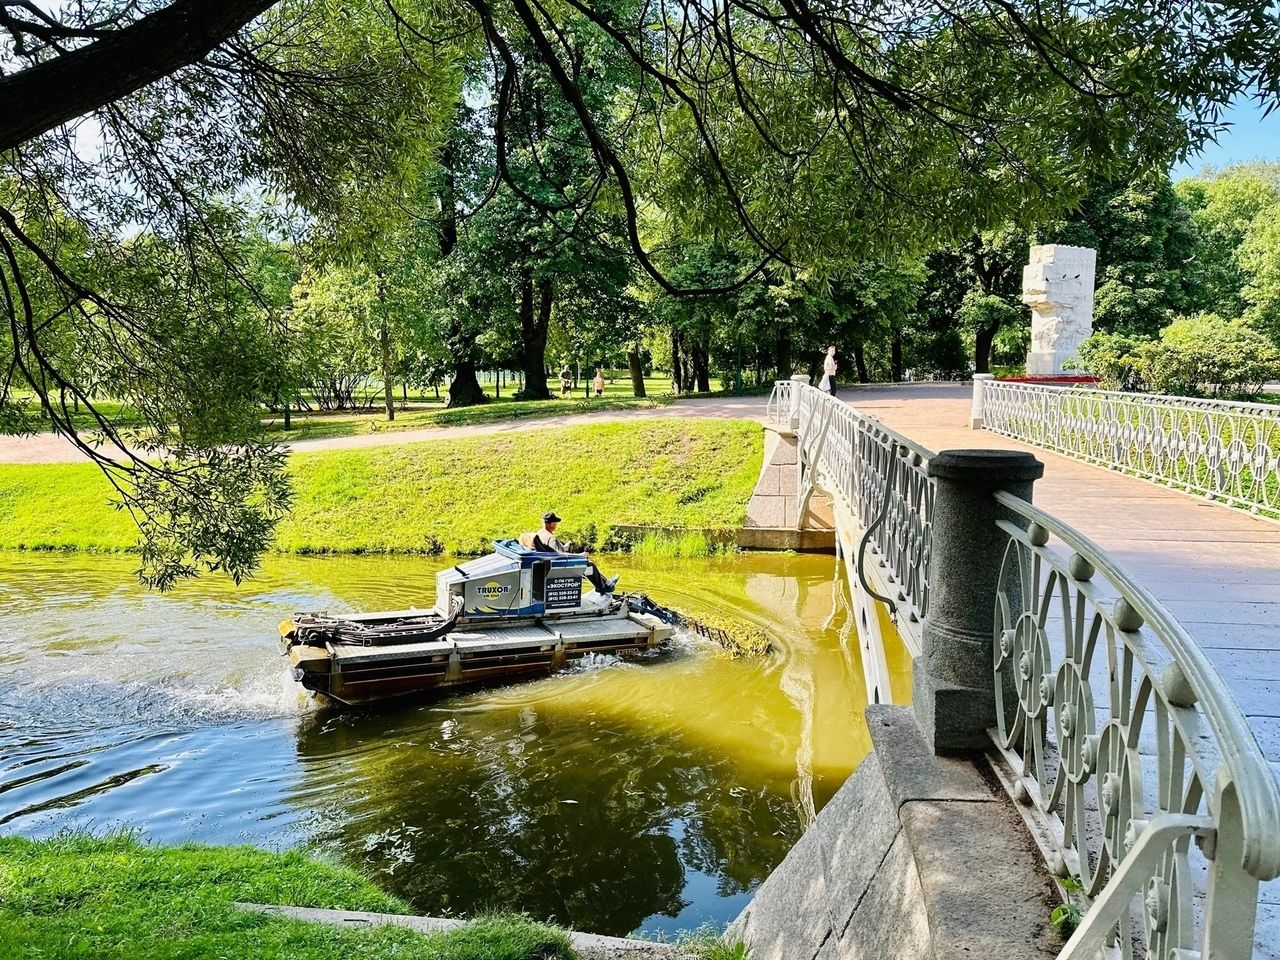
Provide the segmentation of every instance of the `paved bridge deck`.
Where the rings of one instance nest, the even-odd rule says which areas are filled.
[[[971,389],[968,384],[922,384],[909,386],[849,389],[841,398],[933,451],[977,447],[1029,450],[1045,463],[1045,475],[1035,486],[1035,503],[1097,542],[1133,573],[1199,641],[1234,693],[1274,771],[1280,776],[1280,525],[1152,483],[1100,468],[982,430],[968,429]]]

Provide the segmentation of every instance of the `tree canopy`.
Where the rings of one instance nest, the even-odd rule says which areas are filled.
[[[280,455],[259,429],[262,405],[287,407],[307,369],[299,334],[345,311],[350,329],[374,329],[388,417],[394,380],[429,380],[448,367],[452,402],[478,401],[477,365],[515,365],[536,395],[550,342],[626,349],[634,372],[642,341],[658,345],[643,316],[662,318],[681,387],[705,387],[712,367],[790,367],[793,343],[808,351],[830,332],[848,339],[862,374],[880,362],[867,345],[884,340],[888,374],[902,374],[904,349],[955,358],[948,323],[969,329],[981,368],[1009,322],[1006,246],[1032,229],[1119,219],[1135,228],[1105,227],[1117,250],[1103,302],[1121,327],[1145,330],[1201,301],[1277,323],[1275,249],[1259,231],[1235,242],[1250,202],[1209,186],[1189,218],[1235,260],[1190,282],[1166,269],[1188,242],[1172,191],[1140,184],[1221,131],[1221,109],[1244,89],[1274,103],[1280,83],[1280,23],[1271,0],[1086,0],[1050,6],[1038,0],[868,0],[843,6],[796,0],[726,0],[722,3],[550,0],[71,0],[56,5],[0,0],[0,298],[8,323],[0,426],[31,430],[33,408],[104,467],[143,530],[144,576],[161,587],[206,568],[247,575],[289,500]],[[102,411],[103,397],[128,398],[143,423],[131,433]],[[102,446],[81,428],[88,410]],[[335,300],[333,283],[362,291]],[[282,287],[301,276],[285,305]]]

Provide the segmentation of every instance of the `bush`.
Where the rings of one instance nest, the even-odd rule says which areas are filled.
[[[1105,387],[1187,396],[1255,396],[1269,380],[1280,378],[1280,351],[1261,333],[1241,320],[1226,320],[1212,313],[1177,319],[1162,330],[1159,339],[1137,339],[1114,334],[1095,333],[1081,347],[1076,365],[1096,375]]]
[[[1096,332],[1081,344],[1077,358],[1067,365],[1071,368],[1086,371],[1097,377],[1102,387],[1106,389],[1135,390],[1145,389],[1141,376],[1139,350],[1147,341],[1118,334]]]
[[[1162,330],[1158,349],[1150,350],[1143,375],[1152,391],[1182,395],[1257,394],[1268,381],[1280,376],[1280,353],[1266,337],[1242,321],[1227,321],[1213,314],[1203,314],[1195,317],[1179,319]]]

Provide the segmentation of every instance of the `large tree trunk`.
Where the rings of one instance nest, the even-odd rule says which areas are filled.
[[[708,349],[705,345],[695,342],[692,349],[692,358],[693,376],[695,381],[694,387],[697,391],[710,392],[709,377],[709,356]]]
[[[446,406],[452,408],[481,404],[488,400],[479,384],[473,353],[473,339],[467,336],[461,321],[456,316],[446,331],[446,343],[452,358],[452,373]],[[453,167],[455,154],[452,140],[448,140],[441,151],[440,164],[444,174],[438,199],[440,214],[437,228],[438,240],[442,259],[449,256],[456,248],[458,239],[455,174]]]
[[[554,299],[554,287],[550,278],[543,278],[537,281],[535,298],[535,283],[531,276],[526,275],[522,279],[520,294],[521,346],[520,361],[525,377],[524,397],[528,399],[547,399],[551,397],[546,378],[540,375],[547,365],[545,359],[549,325]]]
[[[780,324],[777,328],[776,347],[777,377],[781,380],[789,379],[793,373],[794,365],[792,354],[792,345],[789,327],[784,324]]]
[[[446,406],[450,408],[462,407],[484,403],[487,399],[478,381],[476,365],[468,351],[454,351],[453,375],[451,379]]]
[[[891,332],[891,381],[897,383],[903,380],[902,334],[900,329],[895,326]]]
[[[680,335],[678,331],[672,330],[671,337],[672,367],[671,374],[674,393],[679,394],[682,390],[682,372],[680,342]]]
[[[866,362],[864,348],[862,342],[855,342],[853,346],[853,351],[855,362],[855,366],[859,381],[862,383],[870,383],[870,378],[868,368]]]
[[[975,373],[988,373],[989,369],[994,338],[998,331],[998,325],[978,328],[975,334]]]
[[[627,351],[627,358],[630,375],[632,381],[634,397],[643,398],[647,395],[643,366],[638,350],[632,349]]]

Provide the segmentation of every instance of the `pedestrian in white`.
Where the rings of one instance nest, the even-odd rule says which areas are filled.
[[[835,357],[836,346],[829,346],[824,362],[824,374],[820,384],[820,389],[834,397],[836,393],[836,374],[838,367]]]

